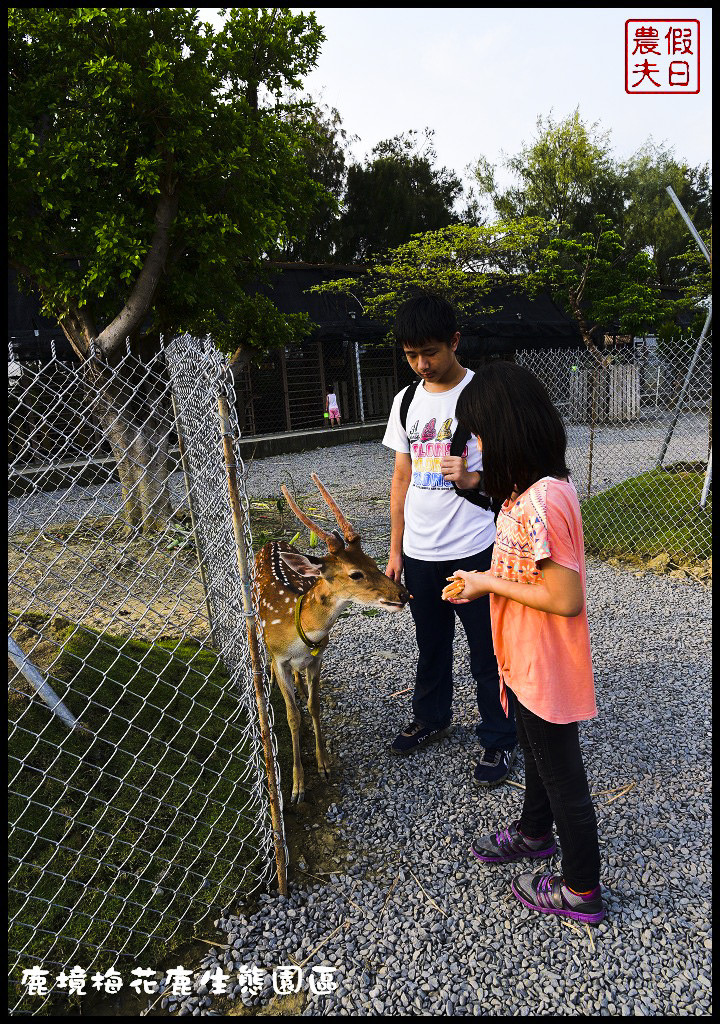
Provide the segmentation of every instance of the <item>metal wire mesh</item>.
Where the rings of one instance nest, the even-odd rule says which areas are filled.
[[[543,382],[564,419],[568,436],[568,465],[582,502],[586,550],[604,557],[634,555],[649,560],[656,558],[681,565],[710,559],[711,499],[701,508],[711,443],[711,339],[705,339],[698,352],[697,339],[661,348],[653,338],[607,354],[601,363],[587,350],[542,350],[517,352],[516,361],[532,370]]]
[[[224,394],[233,409],[232,382],[223,359],[208,346],[185,336],[145,362],[127,352],[112,368],[95,359],[73,366],[54,358],[44,365],[13,364],[8,380],[10,413],[9,526],[10,977],[12,1013],[38,1013],[52,998],[54,969],[76,964],[107,971],[123,960],[166,949],[185,927],[257,888],[273,871],[273,834],[218,415],[218,395]],[[48,997],[22,999],[21,972],[38,965],[50,971]],[[252,566],[252,547],[246,523],[247,554]],[[239,435],[234,413],[230,420],[235,443]]]

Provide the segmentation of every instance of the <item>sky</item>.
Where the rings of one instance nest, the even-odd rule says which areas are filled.
[[[711,161],[711,8],[648,9],[644,8],[506,8],[312,8],[292,9],[314,12],[326,35],[317,68],[305,78],[305,90],[340,112],[346,132],[359,137],[350,154],[361,161],[377,142],[409,129],[433,129],[438,162],[465,178],[465,168],[483,154],[495,167],[535,137],[538,115],[562,119],[579,107],[582,119],[608,130],[614,153],[621,159],[631,156],[649,137],[674,149],[676,157],[695,165]],[[700,22],[700,93],[695,95],[628,95],[625,90],[625,20],[649,18],[696,19]],[[201,8],[201,17],[217,22],[217,11]],[[507,171],[500,170],[498,182],[506,186],[511,181]]]

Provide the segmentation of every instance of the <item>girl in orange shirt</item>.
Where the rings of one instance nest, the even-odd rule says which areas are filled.
[[[528,873],[517,876],[510,885],[515,896],[530,909],[596,924],[606,916],[600,889],[597,823],[579,745],[578,722],[597,715],[585,597],[584,547],[579,502],[565,462],[566,440],[565,428],[542,383],[525,368],[498,360],[479,370],[458,401],[456,415],[463,426],[476,435],[483,454],[483,491],[504,503],[499,514],[491,568],[486,572],[456,571],[443,595],[456,604],[490,594],[493,641],[499,667],[501,699],[507,714],[510,699],[514,702],[518,736],[525,758],[525,796],[521,819],[496,833],[475,839],[472,853],[482,862],[499,864],[527,858],[547,858],[557,851],[552,829],[555,823],[562,850],[562,873]]]

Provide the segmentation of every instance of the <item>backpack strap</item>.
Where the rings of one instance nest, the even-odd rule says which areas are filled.
[[[496,520],[501,507],[501,503],[485,494],[479,489],[459,489],[453,482],[453,487],[457,494],[475,505],[492,511]],[[410,405],[421,380],[417,379],[405,388],[402,397],[399,410],[399,417],[403,431],[407,432],[407,418]],[[449,455],[461,457],[470,437],[470,433],[458,425],[452,439]],[[480,489],[482,486],[482,473],[481,475]]]
[[[453,487],[456,493],[473,504],[493,512],[496,521],[502,503],[482,492],[483,480],[483,475],[481,471],[479,489],[459,489],[453,481]],[[466,446],[470,439],[470,433],[458,423],[457,427],[452,439],[450,451],[451,456],[461,457]]]
[[[400,404],[399,415],[400,420],[403,431],[407,432],[407,417],[409,408],[418,386],[421,382],[419,378],[405,388]]]

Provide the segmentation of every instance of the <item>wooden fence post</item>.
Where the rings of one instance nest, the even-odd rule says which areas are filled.
[[[270,731],[254,609],[252,603],[252,581],[249,570],[243,527],[243,511],[238,492],[237,475],[227,399],[221,394],[218,398],[223,446],[237,555],[242,584],[242,596],[253,674],[254,687],[259,716],[268,783],[276,861],[278,888],[281,895],[287,895],[287,867],[281,806]]]

